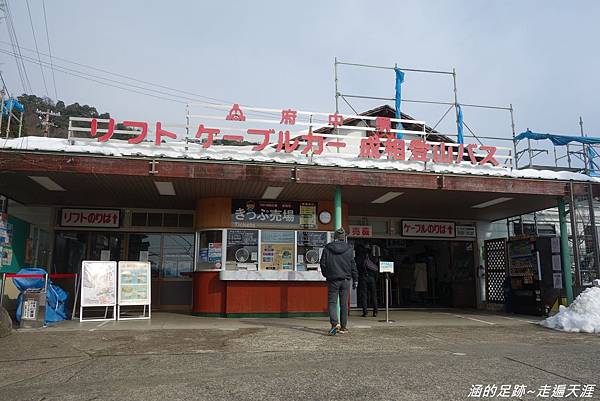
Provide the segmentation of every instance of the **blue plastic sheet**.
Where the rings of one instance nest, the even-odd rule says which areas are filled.
[[[571,142],[578,142],[584,144],[600,144],[600,138],[592,137],[572,136],[533,132],[529,130],[521,133],[514,138],[518,141],[525,139],[542,140],[549,140],[555,145],[560,145],[558,146],[566,145]]]
[[[461,106],[457,104],[457,133],[457,139],[459,144],[464,144],[463,123],[463,117],[462,110]]]
[[[401,85],[404,81],[404,73],[399,69],[395,67],[396,82],[395,89],[395,113],[397,119],[401,119]],[[397,138],[401,138],[403,137],[402,133],[397,133]],[[397,129],[402,129],[401,126]]]
[[[8,116],[10,112],[14,109],[22,113],[24,110],[24,106],[17,100],[13,98],[10,98],[4,102],[4,107],[2,111],[3,116]]]
[[[48,283],[45,316],[45,323],[48,324],[66,320],[68,316],[66,308],[66,304],[68,297],[67,293],[49,280]],[[26,289],[40,289],[44,288],[44,278],[21,278],[15,277],[13,280],[14,285],[21,293],[17,299],[17,303],[16,320],[20,321],[22,310],[23,297],[22,294]],[[23,268],[16,274],[47,274],[46,270],[39,268]]]

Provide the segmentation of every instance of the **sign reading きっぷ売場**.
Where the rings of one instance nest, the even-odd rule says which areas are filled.
[[[256,227],[289,228],[298,228],[313,229],[317,228],[317,204],[313,202],[300,202],[286,201],[264,200],[250,200],[236,199],[232,201],[232,225],[235,227],[245,227],[252,228]]]

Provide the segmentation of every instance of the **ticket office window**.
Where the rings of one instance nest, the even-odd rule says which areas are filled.
[[[320,266],[319,264],[323,249],[329,241],[329,237],[328,232],[322,231],[323,232],[315,231],[297,231],[297,258],[296,269],[299,271],[316,270],[320,270]]]
[[[226,255],[225,270],[258,270],[258,266],[259,262],[258,258],[259,244],[259,230],[235,229],[227,230],[226,241]]]
[[[261,261],[260,270],[294,270],[295,252],[295,231],[287,231],[261,230]]]
[[[198,232],[197,247],[198,250],[196,270],[218,270],[223,268],[223,230],[206,230]]]
[[[319,262],[324,246],[332,240],[332,233],[323,231],[265,230],[241,229],[226,229],[223,237],[224,241],[221,245],[225,251],[225,263],[221,268],[228,270],[294,270],[299,271],[320,270]],[[199,259],[199,269],[207,263],[209,249],[209,239],[212,234],[207,234],[204,238],[200,232],[199,245],[200,250]],[[213,230],[214,234],[212,240],[217,241],[220,230]],[[206,266],[217,266],[211,262]]]

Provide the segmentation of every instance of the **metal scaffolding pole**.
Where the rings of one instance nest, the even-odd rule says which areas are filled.
[[[512,137],[513,146],[514,154],[514,161],[515,165],[513,167],[518,170],[517,144],[515,137],[516,138],[515,126],[514,117],[514,111],[512,103],[511,103],[509,108],[511,121]]]
[[[588,183],[587,187],[588,191],[588,203],[590,219],[590,224],[592,232],[593,247],[594,257],[594,266],[597,271],[598,277],[600,277],[600,256],[599,252],[600,248],[598,232],[596,227],[594,206],[593,187],[591,183]]]
[[[573,183],[569,182],[570,208],[571,234],[572,240],[574,261],[575,273],[575,287],[581,287],[580,265],[579,242],[577,230],[576,208],[574,192],[573,191]]]

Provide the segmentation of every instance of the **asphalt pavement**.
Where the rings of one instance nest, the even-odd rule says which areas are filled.
[[[454,310],[395,311],[390,316],[395,322],[382,322],[380,318],[351,316],[349,333],[332,337],[326,335],[327,320],[322,318],[268,319],[212,319],[165,313],[154,314],[151,321],[93,322],[69,322],[42,329],[20,330],[0,341],[0,400],[297,400],[455,400],[488,399],[534,400],[541,399],[575,399],[574,395],[590,394],[591,385],[599,386],[600,336],[553,331],[536,325],[537,318]],[[600,390],[594,389],[589,399],[600,399]],[[525,394],[518,394],[516,385],[525,386]]]

